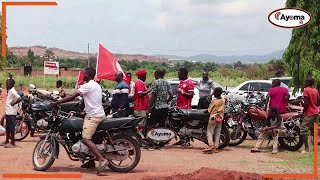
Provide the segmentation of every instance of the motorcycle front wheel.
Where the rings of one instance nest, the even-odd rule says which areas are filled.
[[[236,146],[240,144],[245,140],[247,136],[247,132],[242,128],[240,124],[239,125],[235,125],[229,128],[230,135],[230,139],[229,146]]]
[[[230,135],[229,131],[225,125],[222,125],[221,133],[220,137],[220,141],[218,149],[222,149],[226,147],[227,147],[230,142]]]
[[[119,172],[128,172],[134,169],[138,164],[140,160],[141,156],[141,150],[138,142],[130,136],[125,135],[119,136],[121,135],[117,135],[111,138],[114,141],[115,145],[120,146],[126,147],[127,150],[129,155],[127,159],[123,161],[121,161],[109,160],[109,164],[108,166],[112,171]],[[116,153],[122,154],[123,153],[120,151]],[[126,153],[127,152],[122,152],[124,153]]]
[[[51,167],[55,160],[54,156],[53,158],[54,153],[53,144],[52,146],[51,141],[40,140],[36,145],[33,152],[33,158],[32,160],[34,169],[40,171],[45,171]],[[44,147],[42,151],[41,153],[40,150],[43,145],[44,143]]]

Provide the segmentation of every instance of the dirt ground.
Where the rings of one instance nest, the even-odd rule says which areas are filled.
[[[80,168],[80,162],[71,161],[68,157],[64,149],[60,148],[60,154],[59,159],[55,161],[51,168],[46,172],[38,172],[33,170],[32,159],[32,155],[34,147],[40,136],[37,133],[36,137],[28,137],[24,140],[17,143],[16,149],[7,149],[0,146],[0,174],[9,173],[82,173],[84,179],[133,179],[156,180],[173,180],[196,179],[203,180],[207,179],[218,180],[237,180],[244,179],[257,180],[263,177],[258,174],[271,173],[311,173],[312,169],[309,171],[296,167],[279,163],[284,160],[271,155],[270,152],[266,153],[250,153],[250,147],[246,145],[235,147],[228,147],[218,154],[213,154],[209,155],[201,153],[201,150],[207,146],[199,141],[192,143],[192,147],[184,148],[168,145],[165,149],[153,151],[142,150],[142,154],[140,162],[136,168],[132,172],[123,174],[112,172],[107,168],[103,177],[97,177],[94,170],[85,170]],[[5,95],[2,95],[2,100],[0,100],[0,115],[2,116],[4,112],[5,102]],[[0,143],[6,138],[2,135]],[[247,174],[249,173],[258,173],[256,174]]]

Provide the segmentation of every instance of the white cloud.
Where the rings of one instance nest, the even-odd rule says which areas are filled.
[[[229,19],[238,20],[244,20],[244,18],[255,18],[257,15],[262,17],[267,16],[268,12],[276,8],[273,7],[281,8],[274,5],[277,4],[284,4],[285,0],[279,1],[272,3],[270,1],[262,0],[228,0],[224,1],[208,0],[151,0],[151,4],[154,6],[158,13],[155,21],[161,29],[174,32],[178,29],[203,27],[202,26],[220,23],[221,21]]]

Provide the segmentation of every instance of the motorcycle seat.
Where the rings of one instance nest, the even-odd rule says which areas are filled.
[[[283,119],[283,121],[286,121],[291,119],[295,119],[299,117],[299,113],[295,112],[289,112],[287,113],[281,114],[281,116]]]
[[[129,117],[125,117],[123,118],[118,118],[108,119],[104,120],[98,125],[97,130],[107,130],[112,128],[116,128],[121,126],[133,120],[135,118]],[[74,132],[78,132],[82,130],[84,120],[81,118],[76,117],[72,117],[64,121],[62,127],[64,132],[70,132],[68,133]]]
[[[303,111],[303,107],[294,105],[290,105],[288,106],[290,111]]]
[[[202,109],[198,110],[192,109],[181,109],[181,112],[185,115],[189,117],[190,119],[195,120],[205,120],[209,119],[210,114],[208,113],[207,109]]]

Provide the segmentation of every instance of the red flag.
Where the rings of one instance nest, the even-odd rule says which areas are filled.
[[[115,73],[119,71],[124,72],[118,62],[115,58],[113,54],[106,49],[100,44],[99,43],[99,48],[97,58],[96,73],[96,77],[101,79],[112,80],[110,81],[115,81]],[[126,77],[125,73],[123,73],[124,75],[124,79],[126,79]]]
[[[85,71],[79,71],[79,73],[77,83],[77,90],[80,86],[81,85],[84,83],[84,79],[83,81]]]

